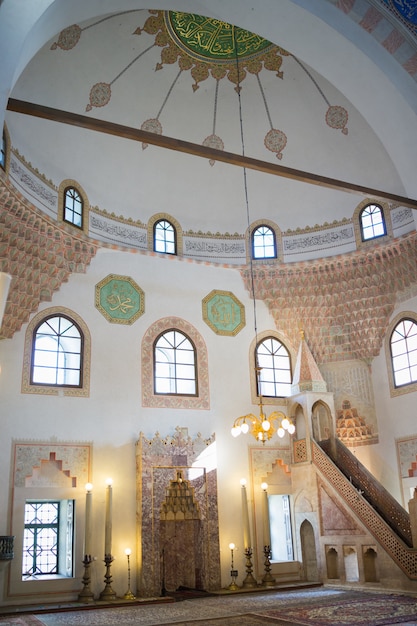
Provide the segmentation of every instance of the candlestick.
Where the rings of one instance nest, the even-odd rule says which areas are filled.
[[[269,509],[268,498],[268,494],[267,490],[268,488],[268,484],[264,482],[261,486],[263,493],[262,498],[263,496],[263,545],[270,547],[271,545],[270,526]]]
[[[241,484],[242,506],[243,531],[244,539],[244,548],[245,550],[251,547],[251,542],[249,521],[248,506],[247,500],[246,483],[246,479],[241,479],[240,484]]]
[[[93,486],[90,482],[85,485],[86,491],[86,495],[85,518],[85,529],[84,552],[84,556],[91,556],[92,530],[92,492]]]
[[[234,591],[238,590],[240,588],[239,587],[236,582],[236,579],[238,575],[238,571],[234,569],[234,552],[235,546],[234,542],[229,544],[229,548],[231,551],[231,582],[228,588],[229,590]]]
[[[106,481],[107,486],[106,491],[106,503],[105,526],[105,555],[111,555],[112,545],[112,485],[113,481],[109,477]]]
[[[124,599],[129,600],[135,600],[136,598],[135,596],[131,590],[130,585],[131,578],[130,561],[131,549],[126,547],[125,552],[127,558],[128,576],[128,588],[125,594],[124,595]]]

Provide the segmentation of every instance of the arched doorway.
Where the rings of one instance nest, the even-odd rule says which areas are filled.
[[[304,520],[301,525],[300,530],[300,534],[302,557],[305,579],[312,582],[317,582],[319,578],[316,547],[313,527],[308,520]]]
[[[329,407],[324,402],[319,401],[313,405],[311,418],[312,420],[312,430],[313,438],[318,442],[329,439],[334,435],[332,416]]]

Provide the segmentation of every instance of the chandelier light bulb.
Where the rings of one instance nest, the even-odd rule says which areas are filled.
[[[262,423],[262,429],[267,432],[270,428],[271,424],[270,423],[266,418]]]
[[[285,434],[285,430],[281,427],[279,429],[278,427],[277,434],[279,438],[283,438]]]
[[[292,423],[290,423],[288,428],[288,432],[291,434],[294,434],[295,432],[295,425]]]
[[[237,437],[241,434],[242,430],[243,429],[239,426],[235,426],[231,429],[231,433],[233,437]]]
[[[285,428],[283,429],[288,430],[290,423],[288,419],[289,418],[284,418],[281,423],[282,428]]]
[[[245,422],[240,426],[242,434],[247,434],[249,430],[249,425]]]

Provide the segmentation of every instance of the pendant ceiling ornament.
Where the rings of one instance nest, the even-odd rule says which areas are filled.
[[[330,104],[323,90],[307,68],[295,57],[283,49],[260,36],[222,21],[188,13],[151,10],[142,27],[135,28],[133,35],[149,35],[152,40],[135,58],[131,59],[118,71],[117,75],[107,82],[97,82],[91,87],[86,112],[91,111],[95,107],[104,107],[110,102],[112,93],[118,79],[136,63],[145,58],[148,52],[157,47],[161,48],[160,59],[155,66],[156,71],[162,70],[164,66],[177,64],[178,72],[171,83],[156,115],[140,124],[142,130],[162,135],[163,129],[160,117],[182,72],[189,72],[193,80],[192,89],[195,93],[203,82],[213,78],[216,82],[213,109],[212,132],[203,140],[202,145],[224,151],[224,141],[216,132],[216,122],[218,111],[218,96],[220,81],[226,79],[232,83],[236,92],[240,93],[242,85],[249,75],[255,76],[265,111],[265,116],[270,128],[264,136],[264,146],[281,160],[287,143],[287,136],[284,131],[275,127],[261,79],[263,71],[275,72],[276,77],[282,80],[285,76],[282,67],[284,58],[290,60],[301,68],[327,106],[324,118],[328,126],[347,134],[348,113],[344,107]],[[117,14],[83,28],[73,25],[61,32],[57,41],[52,44],[51,49],[70,50],[79,44],[83,31],[122,14]],[[142,143],[143,149],[147,147],[147,143]]]

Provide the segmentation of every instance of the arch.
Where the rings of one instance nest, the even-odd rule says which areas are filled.
[[[363,558],[364,578],[365,582],[379,582],[379,578],[377,572],[377,561],[378,557],[376,549],[374,546],[363,546]]]
[[[89,216],[90,204],[86,192],[76,180],[70,179],[61,180],[58,190],[58,221],[71,227],[71,225],[68,221],[64,219],[64,207],[66,191],[70,188],[74,188],[78,193],[82,200],[82,226],[80,227],[74,224],[74,228],[78,229],[88,235],[89,231]]]
[[[302,562],[306,581],[316,582],[319,580],[319,576],[317,559],[317,555],[314,532],[313,526],[309,521],[305,519],[300,526],[300,537],[302,557]]]
[[[251,384],[251,396],[253,404],[258,404],[259,400],[258,393],[258,384],[256,372],[255,349],[260,343],[269,337],[271,337],[283,344],[283,345],[289,353],[291,365],[296,362],[296,352],[288,338],[284,334],[274,330],[266,330],[256,335],[250,344],[249,353],[250,378]],[[266,405],[277,405],[277,397],[269,397],[267,396],[262,398],[263,404]],[[279,401],[280,405],[288,405],[289,397],[279,397]],[[292,366],[291,368],[291,375],[292,373]]]
[[[386,361],[387,372],[391,398],[400,395],[417,391],[417,380],[403,385],[396,385],[393,368],[391,341],[392,335],[395,329],[402,320],[409,320],[417,324],[417,312],[407,310],[399,313],[392,319],[386,331],[384,344]]]
[[[333,546],[326,546],[326,562],[327,578],[330,579],[336,579],[336,580],[340,578],[339,571],[338,558],[338,554],[337,549]]]
[[[181,318],[175,317],[167,317],[159,320],[150,326],[143,336],[141,351],[142,373],[142,405],[148,407],[208,409],[210,408],[209,393],[208,360],[207,348],[203,339],[197,329]],[[197,380],[198,396],[163,395],[154,394],[153,383],[154,376],[153,371],[154,362],[153,351],[155,340],[165,332],[172,329],[177,329],[191,340],[196,349],[198,366],[197,373]]]
[[[91,337],[87,326],[80,316],[70,309],[63,307],[51,307],[38,313],[30,322],[26,330],[25,339],[21,391],[24,393],[31,393],[45,395],[58,395],[62,393],[66,396],[89,397],[90,381],[91,343]],[[31,383],[31,377],[33,346],[34,336],[35,331],[44,320],[54,316],[64,316],[74,322],[81,331],[83,336],[82,349],[83,362],[82,371],[82,382],[80,387],[72,387],[53,385]]]
[[[11,144],[10,139],[10,135],[6,124],[4,124],[2,134],[1,151],[0,166],[8,176],[10,165],[10,148]]]
[[[389,204],[386,202],[376,201],[370,198],[367,198],[358,204],[352,215],[352,221],[354,229],[355,239],[356,245],[358,250],[377,244],[381,239],[385,242],[389,239],[393,239],[393,231]],[[382,213],[385,227],[385,232],[383,236],[373,237],[364,240],[363,235],[361,221],[361,215],[366,208],[373,205],[379,207]]]
[[[333,422],[330,408],[323,401],[319,400],[313,406],[311,415],[312,435],[315,441],[319,442],[323,440],[326,440],[334,436]]]
[[[276,223],[268,219],[260,219],[255,221],[247,228],[245,233],[246,255],[246,262],[248,263],[252,260],[258,263],[268,263],[268,261],[274,262],[283,260],[282,243],[282,234],[281,230]],[[273,234],[275,243],[275,256],[271,257],[254,259],[253,250],[253,233],[262,226],[265,226],[271,230]]]
[[[168,222],[172,225],[175,230],[175,255],[179,256],[183,256],[183,232],[182,228],[180,224],[177,220],[167,213],[158,213],[151,217],[148,221],[147,228],[147,232],[148,250],[155,252],[154,245],[154,231],[155,225],[159,222],[164,220]]]

